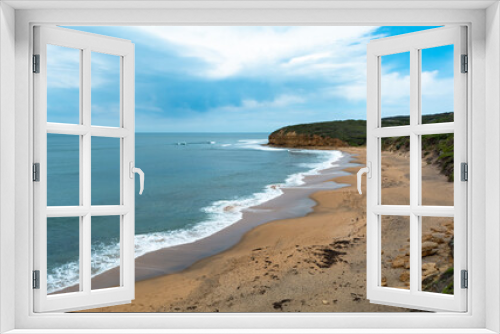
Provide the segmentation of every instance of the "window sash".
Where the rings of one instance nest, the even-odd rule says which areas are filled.
[[[34,161],[39,162],[41,171],[40,180],[34,184],[34,270],[40,270],[40,288],[33,290],[35,312],[68,311],[93,308],[98,306],[130,302],[134,297],[135,280],[134,215],[134,180],[129,177],[129,162],[134,160],[134,45],[128,41],[61,28],[40,26],[35,28],[34,45],[34,54],[40,54],[40,73],[34,74]],[[80,50],[80,124],[47,123],[47,44]],[[80,291],[70,293],[47,295],[47,217],[79,217],[80,223],[79,239]],[[47,137],[48,133],[75,135],[79,135],[80,206],[47,207]],[[91,52],[97,52],[119,56],[121,77],[120,90],[120,128],[94,126],[91,125]],[[91,290],[91,216],[120,215],[120,287],[95,290]],[[101,206],[91,205],[91,137],[105,137],[120,138],[120,205]]]
[[[452,311],[463,312],[467,310],[467,289],[460,289],[461,283],[460,271],[467,269],[467,182],[461,182],[458,176],[454,181],[454,207],[437,207],[420,205],[421,173],[421,148],[420,135],[431,134],[455,133],[454,162],[455,169],[463,162],[467,162],[467,125],[466,121],[467,99],[467,75],[461,74],[461,54],[467,54],[465,39],[466,27],[455,26],[435,29],[376,40],[369,43],[367,57],[368,77],[367,114],[367,161],[372,163],[372,178],[367,180],[367,297],[372,302],[388,305],[427,310]],[[454,123],[420,124],[420,49],[454,44]],[[421,291],[421,244],[420,219],[423,216],[454,217],[454,295],[446,295]],[[403,52],[410,52],[410,125],[398,127],[381,127],[380,81],[381,75],[381,56]],[[410,290],[405,290],[381,286],[381,214],[410,216]],[[410,205],[397,206],[381,205],[381,138],[396,136],[410,136]]]

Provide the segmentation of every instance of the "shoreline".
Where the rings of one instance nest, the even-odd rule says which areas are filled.
[[[330,146],[292,146],[294,147],[289,146],[275,145],[271,144],[267,143],[269,144],[261,144],[264,146],[274,148],[282,149],[295,150],[293,149],[300,150],[320,150],[327,151],[334,150],[338,151],[345,152],[348,150],[353,149],[363,148],[366,146],[334,146],[336,147]]]
[[[150,306],[146,306],[145,300],[158,300],[156,293],[160,286],[170,286],[169,290],[172,295],[166,300],[171,301],[184,301],[183,296],[189,295],[191,298],[192,292],[186,294],[186,288],[183,283],[185,275],[191,278],[198,271],[210,270],[210,265],[214,262],[225,258],[226,254],[235,252],[241,255],[239,248],[243,247],[246,253],[253,255],[269,247],[259,247],[259,243],[255,244],[255,234],[260,238],[265,238],[261,230],[271,227],[282,228],[287,224],[302,219],[308,219],[326,211],[330,214],[331,210],[328,205],[324,206],[324,200],[320,197],[323,192],[342,196],[345,189],[353,190],[357,193],[356,185],[351,182],[351,178],[355,178],[355,173],[360,165],[364,164],[365,158],[365,148],[350,147],[341,149],[343,156],[348,162],[333,168],[338,169],[338,175],[328,175],[318,183],[325,183],[334,182],[345,186],[332,189],[316,188],[304,198],[312,202],[311,210],[303,215],[280,219],[273,219],[261,224],[248,228],[246,232],[241,235],[238,242],[226,249],[212,255],[204,257],[188,266],[182,270],[174,273],[168,273],[136,282],[136,299],[130,304],[100,308],[81,312],[198,312],[203,312],[198,307],[188,306],[184,309],[176,307],[172,303],[169,311],[164,307],[153,310]],[[359,226],[347,234],[344,228],[340,236],[335,237],[342,243],[347,238],[356,242],[359,238],[350,238],[360,230]],[[370,312],[381,310],[385,312],[397,312],[406,310],[388,306],[372,305]],[[198,288],[204,285],[199,283],[205,280],[211,281],[209,275],[197,274],[194,285]],[[274,303],[271,312],[283,311],[287,300],[281,300],[278,304]],[[354,200],[363,207],[365,195]],[[258,310],[237,310],[228,312],[266,312]],[[350,218],[351,226],[353,221],[359,223],[360,217]],[[356,295],[355,300],[359,300],[362,294]],[[363,183],[363,194],[366,190],[365,182]],[[282,238],[278,236],[278,243],[282,243]],[[331,303],[326,304],[323,299],[320,304],[329,305]],[[267,256],[263,263],[269,263]],[[215,312],[225,312],[216,308]],[[270,279],[275,280],[276,276],[272,275]],[[265,294],[263,289],[258,294]],[[308,275],[314,275],[310,270]],[[338,304],[335,300],[331,304]],[[273,201],[272,200],[262,204],[266,204]],[[264,284],[265,289],[270,288]],[[192,287],[191,283],[186,285]],[[329,150],[339,150],[333,148]],[[296,249],[300,245],[295,245]],[[256,256],[251,256],[252,260]]]
[[[188,268],[196,262],[228,250],[239,242],[244,234],[258,226],[274,221],[305,216],[312,211],[316,203],[310,196],[319,190],[331,190],[344,187],[349,185],[333,182],[332,179],[348,174],[342,171],[352,165],[352,157],[349,153],[334,149],[324,149],[323,151],[339,151],[343,154],[339,159],[332,161],[329,167],[319,171],[318,175],[308,175],[313,169],[302,173],[304,184],[296,186],[285,186],[279,188],[283,194],[257,205],[242,210],[242,217],[234,223],[208,236],[189,243],[163,248],[147,253],[135,258],[136,283],[141,281],[179,272]],[[92,277],[92,289],[99,289],[118,286],[120,267],[116,267]],[[72,286],[55,292],[56,294],[77,291],[78,286]]]
[[[359,168],[352,166],[343,169],[346,174],[332,178],[334,182],[348,184],[347,187],[331,190],[317,190],[309,196],[316,204],[306,216],[272,221],[253,228],[246,232],[238,243],[226,250],[198,261],[189,267],[179,272],[136,282],[136,299],[129,304],[89,310],[85,312],[346,312],[407,312],[412,310],[372,304],[366,298],[366,196],[357,194],[355,174]],[[404,279],[409,272],[405,265],[405,254],[409,246],[405,235],[398,229],[401,224],[397,223],[395,228],[383,238],[382,243],[388,247],[383,257],[384,286],[407,288],[409,282]],[[423,275],[427,278],[433,278],[451,268],[448,242],[435,240],[437,236],[449,240],[450,223],[440,220],[428,225],[423,233],[424,240],[435,241],[437,251],[422,259],[427,269]],[[401,199],[409,198],[408,186],[401,180],[408,172],[405,168],[408,157],[398,152],[383,152],[382,171],[388,173],[388,182],[397,186],[383,190],[383,196]],[[424,175],[433,179],[436,185],[428,195],[439,200],[452,186],[435,166],[423,164]],[[365,160],[365,148],[350,148],[342,151],[348,153],[352,159],[351,163],[363,164]],[[365,182],[362,189],[366,190]]]

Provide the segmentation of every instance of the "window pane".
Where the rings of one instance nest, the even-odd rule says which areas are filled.
[[[79,291],[80,269],[79,253],[80,245],[80,217],[58,217],[56,218],[47,218],[47,294],[56,294]]]
[[[409,289],[410,283],[410,233],[410,218],[406,216],[381,216],[381,235],[382,239],[381,256],[382,261],[381,272],[381,286],[399,288]]]
[[[92,103],[91,110],[91,125],[120,127],[120,57],[118,56],[92,52],[91,59],[91,99]]]
[[[120,216],[94,216],[90,219],[92,223],[91,232],[92,265],[91,269],[93,278],[92,281],[92,288],[93,290],[120,286]],[[105,275],[98,275],[106,271]]]
[[[421,50],[421,102],[422,124],[449,122],[453,122],[454,118],[454,45],[448,45]]]
[[[81,50],[47,44],[47,122],[80,124],[80,58]]]
[[[410,76],[409,72],[410,68],[410,52],[405,52],[397,54],[381,56],[381,115],[382,119],[381,122],[383,127],[390,126],[410,125]]]
[[[79,193],[79,184],[80,180],[79,167],[79,136],[72,135],[52,134],[47,134],[47,206],[77,206],[80,204]]]
[[[409,205],[410,201],[409,197],[410,193],[410,137],[391,137],[381,139],[381,199],[381,205]]]
[[[422,150],[422,205],[450,206],[454,206],[454,134],[441,134],[437,135],[427,135],[421,136]]]
[[[421,217],[422,235],[422,290],[424,291],[448,294],[454,294],[454,263],[453,259],[454,253],[454,222],[453,218],[443,217]]]
[[[120,205],[120,138],[92,137],[91,143],[92,147],[91,152],[91,165],[92,173],[91,178],[92,194],[91,205]]]

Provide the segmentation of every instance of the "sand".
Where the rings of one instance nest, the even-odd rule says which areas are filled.
[[[366,196],[357,194],[355,174],[360,167],[346,168],[350,175],[337,177],[332,181],[351,185],[337,190],[323,190],[311,194],[310,198],[316,202],[312,212],[303,217],[277,220],[254,228],[245,233],[240,242],[227,250],[200,260],[189,267],[179,272],[136,282],[136,298],[131,304],[95,309],[89,312],[320,312],[403,312],[407,309],[371,304],[366,298]],[[404,223],[388,219],[388,231],[382,241],[384,249],[383,262],[384,285],[407,288],[409,269],[405,267],[409,242]],[[424,258],[427,276],[442,272],[452,266],[449,243],[453,227],[449,219],[436,219],[425,224],[424,239],[433,243],[429,255]],[[383,199],[405,202],[408,198],[408,156],[404,153],[383,152],[382,168],[384,179]],[[422,196],[443,202],[453,188],[453,184],[440,174],[437,167],[423,164],[423,175],[436,184]],[[349,148],[341,150],[355,155],[357,163],[365,164],[365,148]]]

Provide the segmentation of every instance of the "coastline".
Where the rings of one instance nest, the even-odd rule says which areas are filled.
[[[274,298],[267,295],[275,295],[290,289],[298,289],[306,281],[308,286],[315,286],[319,277],[322,284],[331,284],[322,275],[326,271],[310,265],[313,261],[309,257],[335,240],[341,244],[347,241],[347,247],[359,248],[363,243],[357,244],[364,236],[362,232],[365,213],[365,196],[358,195],[355,184],[355,173],[365,160],[365,148],[342,148],[342,152],[349,161],[338,174],[322,178],[321,183],[332,181],[346,186],[338,189],[315,189],[304,197],[313,202],[312,210],[304,215],[280,220],[272,220],[259,226],[249,227],[237,243],[228,249],[204,258],[181,271],[136,282],[136,299],[130,304],[94,309],[85,312],[266,312],[287,311],[291,303],[286,297],[275,296],[276,301],[270,303],[263,309],[246,299],[245,303],[250,302],[248,306],[231,302],[235,298],[231,295],[242,290],[238,283],[242,281],[253,286],[251,296],[264,296],[265,300]],[[331,312],[325,306],[331,307],[346,304],[347,299],[355,299],[356,312],[367,311],[380,311],[391,312],[405,310],[392,307],[369,304],[367,309],[359,310],[359,302],[364,294],[350,282],[343,286],[341,282],[333,282],[335,294],[347,288],[357,290],[347,294],[346,300],[340,296],[325,303],[326,299],[322,299],[311,309],[304,309],[303,301],[297,311],[308,311]],[[306,258],[298,264],[286,269],[285,276],[297,276],[302,283],[277,289],[274,285],[279,284],[283,270],[277,269],[276,265],[282,265],[290,259],[304,254]],[[219,299],[227,299],[227,308],[219,306],[217,302],[200,307],[197,300],[215,287],[222,288],[224,293],[217,292]],[[338,256],[329,260],[334,265],[339,280],[343,274],[337,272],[342,267],[341,272],[345,271],[349,261],[343,256]],[[260,275],[247,266],[249,261],[269,272]],[[292,249],[294,254],[284,256],[282,248]],[[280,259],[276,261],[270,261],[269,250]],[[229,286],[220,285],[221,278],[230,280]],[[354,280],[360,287],[364,285],[362,278],[358,277]],[[363,262],[366,253],[354,255]],[[342,208],[346,195],[350,206]],[[332,215],[341,218],[337,222],[330,219]],[[328,233],[322,233],[330,228],[334,229]],[[208,293],[212,297],[218,298],[212,293]],[[304,242],[310,246],[304,247]]]
[[[204,238],[192,242],[155,250],[135,258],[135,265],[136,283],[145,280],[164,275],[176,273],[189,267],[198,261],[229,249],[238,243],[245,233],[260,225],[274,221],[304,216],[311,212],[316,203],[309,197],[320,189],[331,190],[347,186],[349,185],[329,181],[335,178],[347,174],[344,169],[352,165],[350,155],[342,151],[342,156],[337,160],[328,162],[332,165],[325,169],[319,170],[318,174],[310,174],[314,169],[302,173],[304,184],[295,186],[286,186],[278,188],[283,192],[276,197],[254,206],[243,209],[241,219],[217,232]],[[92,289],[99,289],[118,286],[120,267],[116,267],[92,277]],[[63,293],[76,291],[77,286],[71,286],[54,293]],[[333,149],[322,149],[327,152]],[[293,174],[289,178],[297,175]]]
[[[183,271],[136,282],[136,299],[130,304],[91,310],[86,312],[279,312],[283,311],[302,312],[398,312],[410,310],[372,304],[366,299],[366,241],[365,237],[366,221],[366,207],[365,196],[357,194],[355,174],[359,168],[354,166],[343,169],[350,174],[333,177],[334,182],[350,186],[332,190],[316,189],[308,197],[316,203],[312,211],[302,217],[277,220],[252,228],[244,234],[240,241],[229,249],[200,260]],[[400,153],[384,152],[385,169],[396,179],[407,173],[403,167],[407,157]],[[395,267],[389,263],[404,255],[404,249],[386,255],[392,275],[388,275],[386,285],[391,286],[407,287],[400,278],[408,270],[402,266]],[[438,186],[431,194],[437,198],[443,197],[440,190],[451,186],[435,166],[424,166],[426,174],[433,177]],[[365,148],[341,149],[356,159],[352,163],[364,164],[365,158]],[[440,245],[438,259],[430,257],[434,265],[438,262],[441,272],[446,269],[445,243]],[[406,198],[407,186],[399,184],[396,193],[393,188],[391,197]],[[442,228],[443,223],[436,223],[435,228]]]

